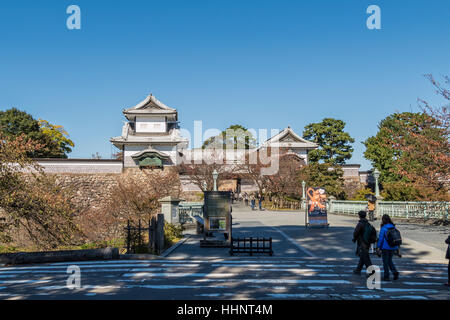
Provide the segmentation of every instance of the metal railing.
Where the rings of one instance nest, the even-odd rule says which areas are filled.
[[[393,217],[412,218],[426,218],[443,219],[447,220],[449,218],[450,202],[413,202],[391,201],[380,201],[377,203],[378,209],[378,215],[388,214]],[[333,213],[340,213],[356,215],[361,210],[366,210],[367,202],[363,201],[355,201],[331,200],[328,204],[328,210]]]
[[[194,223],[195,221],[193,217],[198,216],[203,217],[203,202],[181,202],[179,205],[179,220],[181,224],[190,223]]]
[[[366,210],[367,202],[363,201],[352,201],[336,200],[332,200],[328,202],[328,211],[334,213],[340,213],[356,215],[359,211],[364,210]]]

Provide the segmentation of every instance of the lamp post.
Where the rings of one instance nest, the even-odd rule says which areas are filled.
[[[302,181],[302,203],[303,207],[302,209],[306,208],[305,207],[305,202],[306,198],[305,200],[306,195],[305,192],[306,182],[304,181]]]
[[[374,171],[373,170],[373,175],[375,179],[375,198],[376,196],[375,205],[375,210],[374,215],[377,217],[379,217],[379,199],[380,201],[379,186],[378,181],[380,174],[379,170],[376,167]]]
[[[380,177],[380,173],[376,167],[374,171],[373,170],[373,175],[375,179],[375,195],[377,198],[381,195],[379,193],[379,189],[378,178]]]
[[[219,174],[218,173],[216,169],[215,168],[212,174],[214,182],[214,189],[212,190],[217,191],[217,179]]]

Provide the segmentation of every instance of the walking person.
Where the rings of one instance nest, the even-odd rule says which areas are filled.
[[[248,206],[249,198],[247,193],[244,193],[244,198],[245,206]]]
[[[382,216],[381,230],[380,231],[377,250],[381,250],[381,254],[383,262],[384,277],[383,280],[386,281],[390,281],[389,274],[390,269],[393,274],[393,279],[397,281],[399,274],[393,262],[393,256],[395,252],[400,249],[397,243],[402,243],[400,237],[400,242],[398,239],[400,235],[389,215],[386,214]]]
[[[368,208],[369,218],[369,219],[372,223],[375,220],[374,215],[376,202],[371,199],[371,200],[368,201],[367,210]]]
[[[369,253],[370,243],[376,241],[376,231],[374,227],[370,225],[370,224],[366,218],[366,211],[359,211],[358,214],[360,219],[354,231],[352,241],[357,243],[357,255],[359,255],[359,262],[356,268],[352,273],[360,275],[364,265],[367,268],[372,265]]]
[[[263,198],[262,194],[258,194],[258,200],[259,210],[262,211],[262,204]]]
[[[253,211],[255,208],[255,197],[252,193],[251,197],[250,195],[251,207]]]
[[[444,284],[448,287],[450,287],[450,236],[448,236],[447,241],[446,239],[445,243],[448,244],[446,255],[446,259],[449,259],[448,270],[448,280],[446,284]]]

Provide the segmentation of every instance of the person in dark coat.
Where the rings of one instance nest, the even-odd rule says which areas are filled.
[[[389,215],[386,214],[382,216],[382,221],[377,248],[377,249],[382,251],[382,255],[384,274],[384,281],[389,281],[389,270],[393,271],[394,280],[398,280],[399,274],[393,262],[393,254],[399,250],[399,246],[391,247],[387,240],[387,233],[389,229],[395,228],[395,224],[392,221]]]
[[[372,265],[369,253],[370,245],[364,241],[363,237],[366,224],[369,223],[366,217],[366,211],[359,211],[358,214],[360,219],[357,225],[354,230],[352,242],[357,242],[357,252],[360,258],[358,264],[356,268],[353,272],[355,274],[361,274],[362,267],[365,266],[367,270],[367,268]]]
[[[444,284],[448,287],[450,286],[450,236],[448,236],[447,240],[444,242],[449,245],[447,248],[446,257],[446,259],[449,259],[448,270],[448,280],[446,284]]]

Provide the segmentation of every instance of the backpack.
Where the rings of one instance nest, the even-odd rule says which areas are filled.
[[[387,230],[386,235],[386,239],[390,247],[394,247],[398,246],[402,244],[402,240],[400,232],[394,227]]]
[[[367,222],[364,227],[363,237],[363,241],[368,244],[371,244],[376,242],[377,240],[377,235],[376,230],[371,224]]]

